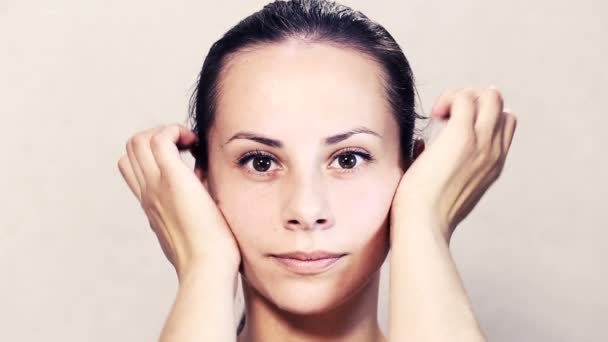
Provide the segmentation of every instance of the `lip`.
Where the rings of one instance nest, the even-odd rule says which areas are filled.
[[[317,251],[306,252],[300,251],[291,252],[279,254],[272,254],[272,256],[280,258],[284,258],[295,259],[303,261],[312,261],[322,259],[332,258],[336,258],[345,255],[345,253],[335,253],[324,251],[317,250]]]
[[[290,271],[299,274],[308,274],[306,275],[322,273],[333,267],[342,257],[346,255],[345,253],[334,253],[323,251],[302,252],[298,251],[299,252],[294,252],[278,254],[272,254],[271,257],[280,265]]]

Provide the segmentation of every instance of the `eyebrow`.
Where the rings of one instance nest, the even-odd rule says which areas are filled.
[[[285,145],[282,141],[274,139],[258,134],[252,132],[244,131],[240,131],[234,135],[223,144],[222,147],[234,140],[239,139],[246,139],[250,140],[266,145],[270,147],[281,148]],[[352,136],[356,134],[368,134],[376,136],[382,139],[382,136],[376,132],[366,127],[360,126],[341,133],[330,136],[324,139],[324,145],[333,145],[345,140]]]

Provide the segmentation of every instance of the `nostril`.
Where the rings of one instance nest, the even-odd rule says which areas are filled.
[[[322,219],[317,219],[313,221],[308,222],[302,221],[295,219],[291,219],[287,221],[286,226],[293,228],[299,227],[303,229],[310,229],[326,227],[329,224],[330,220],[328,219],[324,219],[320,218]]]

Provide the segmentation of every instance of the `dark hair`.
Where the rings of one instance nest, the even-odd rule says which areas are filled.
[[[315,42],[321,42],[353,49],[370,57],[382,67],[383,73],[382,78],[388,102],[399,126],[401,150],[407,161],[412,158],[415,127],[415,119],[428,119],[415,112],[415,80],[408,61],[397,43],[384,27],[374,22],[360,12],[335,2],[324,0],[292,0],[290,1],[275,1],[266,5],[259,11],[242,20],[228,31],[212,45],[205,59],[196,88],[191,97],[189,110],[194,132],[198,135],[199,143],[193,152],[197,164],[206,172],[208,168],[207,141],[208,131],[212,124],[217,103],[220,78],[224,66],[238,51],[266,44],[279,43],[291,38],[295,38]],[[237,332],[242,330],[245,320],[243,315]]]
[[[228,31],[212,45],[204,61],[196,87],[190,99],[189,111],[193,130],[199,138],[199,144],[193,151],[197,164],[206,172],[208,167],[207,135],[212,123],[217,103],[220,78],[224,66],[235,54],[244,49],[266,44],[279,43],[290,38],[297,38],[309,41],[326,43],[356,50],[367,55],[380,64],[384,72],[383,77],[387,98],[400,129],[400,141],[402,154],[407,161],[412,157],[414,134],[416,130],[415,119],[429,119],[418,114],[415,109],[414,93],[417,93],[414,76],[407,59],[398,44],[385,28],[371,20],[360,12],[332,1],[322,0],[292,0],[288,1],[274,1],[264,6],[262,10],[256,12],[242,20]]]

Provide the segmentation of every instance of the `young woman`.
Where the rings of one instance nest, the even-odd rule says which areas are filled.
[[[325,1],[275,1],[236,25],[211,47],[203,66],[192,105],[193,131],[177,124],[144,130],[131,137],[117,166],[145,212],[165,254],[175,268],[179,282],[178,296],[160,336],[163,341],[410,341],[485,341],[449,252],[449,242],[454,231],[501,172],[516,126],[515,116],[503,108],[503,98],[496,88],[467,88],[445,92],[437,101],[429,117],[447,122],[445,128],[428,149],[415,135],[415,98],[414,78],[404,54],[390,34],[381,26],[348,7]],[[377,321],[379,271],[391,248],[389,329],[387,338],[382,334]],[[237,273],[241,273],[246,312],[238,333],[234,329],[234,300]],[[194,171],[188,168],[178,154],[188,148],[197,160]]]

